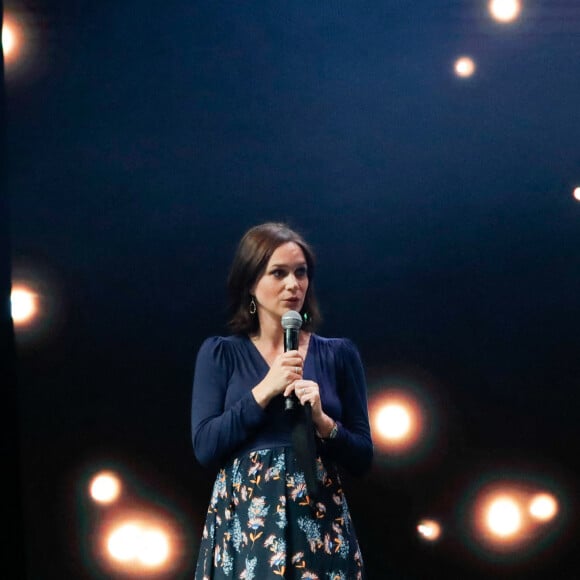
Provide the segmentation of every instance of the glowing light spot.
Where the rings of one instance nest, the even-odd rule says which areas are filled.
[[[531,515],[538,520],[543,521],[551,520],[556,514],[558,510],[558,505],[556,500],[551,494],[543,493],[533,497],[531,501],[529,510]]]
[[[428,444],[426,437],[429,428],[427,415],[425,409],[425,402],[419,393],[411,388],[396,386],[375,394],[369,401],[369,410],[373,439],[378,449],[385,453],[384,457],[389,461],[400,462],[413,461],[419,458]]]
[[[455,62],[454,69],[457,76],[464,78],[469,78],[474,74],[476,67],[475,63],[472,58],[465,56],[458,58]]]
[[[33,320],[38,312],[38,296],[31,290],[24,286],[14,287],[11,293],[11,313],[14,324],[18,326],[27,324]]]
[[[522,523],[522,516],[521,511],[516,501],[510,497],[500,497],[493,500],[490,505],[487,512],[487,524],[490,531],[494,534],[501,537],[508,537],[514,535],[520,530]]]
[[[107,544],[110,555],[116,560],[122,562],[128,562],[135,559],[139,550],[139,544],[141,537],[141,528],[136,524],[129,523],[121,526],[112,533]]]
[[[578,201],[580,201],[580,187],[576,187],[573,192],[573,194],[574,198]]]
[[[10,15],[5,15],[2,27],[2,45],[5,61],[5,65],[9,67],[21,58],[23,51],[23,37],[22,24]]]
[[[2,29],[2,46],[5,57],[10,57],[13,53],[16,47],[16,37],[15,32],[13,26],[10,22],[4,22]]]
[[[506,23],[514,21],[519,16],[521,9],[521,4],[519,0],[491,0],[489,3],[489,10],[493,18],[498,21]]]
[[[417,530],[419,534],[424,540],[428,541],[433,542],[439,539],[441,535],[442,531],[440,524],[436,521],[427,519],[419,522],[417,526]]]
[[[168,559],[170,548],[167,536],[159,530],[144,530],[142,534],[139,546],[137,558],[142,564],[148,567],[156,567],[164,563]]]
[[[379,412],[377,416],[377,427],[379,431],[385,438],[397,440],[404,438],[408,435],[411,427],[411,418],[408,409],[401,404],[396,403],[392,403],[384,406]]]
[[[93,478],[90,487],[90,496],[97,502],[106,504],[114,502],[119,497],[121,490],[121,483],[118,477],[114,473],[108,472],[102,472]]]
[[[135,572],[140,571],[158,572],[166,571],[177,563],[175,555],[176,547],[172,541],[174,535],[167,523],[156,518],[139,517],[130,517],[117,520],[117,523],[109,528],[109,532],[104,536],[106,553],[109,564],[115,566],[115,569]]]

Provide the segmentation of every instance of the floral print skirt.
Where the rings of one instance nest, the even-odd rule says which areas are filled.
[[[362,558],[346,501],[336,469],[317,460],[317,474],[320,484],[317,498],[308,498],[303,474],[298,467],[292,447],[282,447],[251,452],[234,459],[217,474],[201,540],[195,580],[229,579],[262,580],[280,578],[298,580],[362,580],[364,576]]]

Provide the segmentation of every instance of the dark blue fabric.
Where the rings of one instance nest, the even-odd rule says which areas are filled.
[[[251,391],[267,374],[269,366],[247,336],[209,337],[202,345],[198,353],[195,370],[192,403],[192,435],[195,454],[200,464],[219,466],[232,457],[250,451],[291,445],[291,421],[284,409],[283,396],[275,397],[264,410],[257,404]],[[339,424],[337,438],[319,444],[319,453],[336,461],[353,474],[360,474],[369,469],[373,453],[368,418],[365,375],[357,349],[348,339],[326,338],[313,334],[310,339],[307,355],[305,359],[303,377],[318,382],[323,409]]]

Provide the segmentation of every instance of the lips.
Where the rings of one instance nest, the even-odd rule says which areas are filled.
[[[300,299],[296,297],[291,298],[283,299],[283,302],[290,304],[296,304],[300,303]]]

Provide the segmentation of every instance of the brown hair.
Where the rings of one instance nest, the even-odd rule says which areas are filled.
[[[244,234],[238,246],[230,271],[227,284],[229,297],[229,306],[230,316],[229,327],[234,334],[253,334],[259,330],[258,316],[250,314],[251,289],[262,275],[274,251],[280,246],[289,242],[293,242],[300,246],[306,259],[309,284],[302,309],[300,313],[304,320],[302,328],[311,331],[320,322],[321,318],[312,282],[314,274],[315,258],[313,251],[302,236],[283,223],[268,222],[253,227]]]

